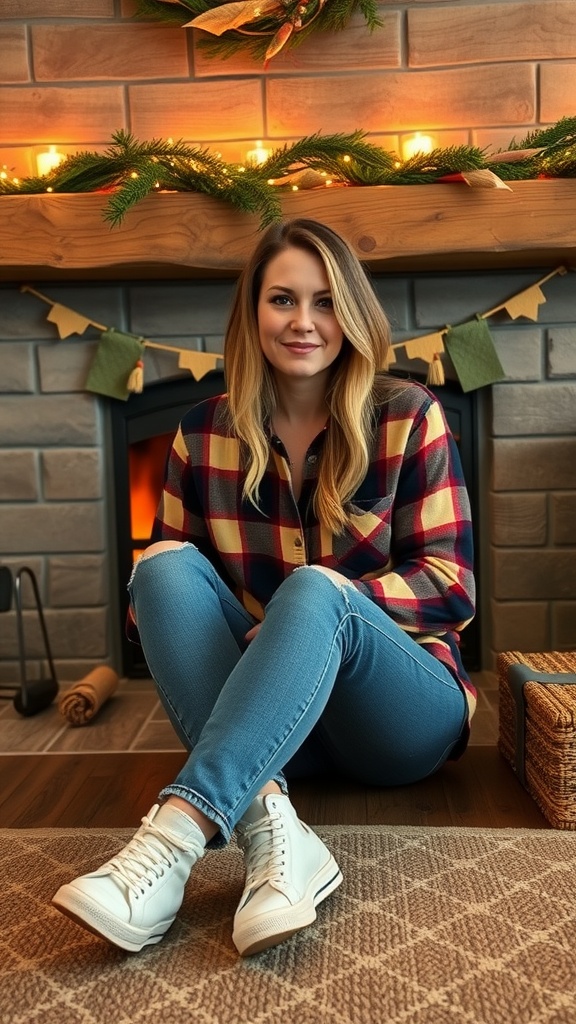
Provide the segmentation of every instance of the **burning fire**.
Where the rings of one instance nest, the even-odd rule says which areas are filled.
[[[162,490],[166,460],[174,434],[163,434],[129,445],[129,479],[131,534],[133,545],[136,549],[134,557],[138,557],[149,541],[155,515]]]

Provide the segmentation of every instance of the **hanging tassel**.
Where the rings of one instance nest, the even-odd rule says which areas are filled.
[[[439,353],[434,353],[433,359],[429,364],[426,384],[430,386],[440,386],[445,384],[445,376],[443,364]]]
[[[144,373],[143,375],[144,363],[140,358],[136,363],[129,376],[126,387],[129,392],[134,393],[142,393],[144,384]]]

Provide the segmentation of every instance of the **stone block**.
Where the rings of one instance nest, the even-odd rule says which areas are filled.
[[[148,338],[169,342],[170,337],[192,335],[220,334],[224,332],[231,305],[234,283],[205,281],[198,285],[182,284],[161,284],[152,289],[148,286],[131,286],[129,294],[131,317],[131,330]]]
[[[35,77],[37,81],[129,80],[136,79],[181,78],[189,75],[186,34],[180,27],[145,23],[93,25],[88,28],[84,25],[66,24],[39,24],[31,27]]]
[[[53,556],[48,559],[48,603],[52,608],[63,607],[77,607],[103,605],[107,599],[107,572],[106,559],[102,556],[78,555],[80,556]]]
[[[5,445],[88,445],[96,443],[98,436],[98,429],[95,398],[91,395],[50,395],[30,396],[24,404],[19,397],[8,395],[0,403],[0,435]]]
[[[70,610],[69,611],[45,609],[45,619],[53,658],[92,658],[105,659],[108,653],[107,644],[107,614],[104,608]],[[45,650],[40,626],[35,612],[31,610],[24,615],[24,628],[27,658],[42,658]],[[0,659],[15,659],[18,654],[17,634],[15,629],[3,631],[0,635]]]
[[[547,384],[497,384],[492,387],[493,416],[492,429],[495,436],[522,435],[576,435],[576,383],[570,384],[549,383]]]
[[[1,288],[0,297],[2,312],[0,319],[0,339],[33,340],[55,337],[55,326],[47,322],[46,317],[49,308],[35,297],[29,294],[22,294],[17,286],[9,285]],[[0,351],[4,352],[4,345]]]
[[[543,63],[540,68],[540,119],[542,123],[554,123],[564,116],[574,116],[574,97],[576,93],[576,63],[561,62]]]
[[[536,382],[542,380],[542,355],[543,345],[542,332],[539,328],[533,327],[494,328],[490,326],[491,335],[502,366],[508,381],[532,381]]]
[[[99,658],[90,660],[79,658],[72,659],[54,659],[55,667],[58,680],[62,684],[74,683],[80,681],[86,676],[95,668],[100,667],[103,663],[110,664],[110,660]]]
[[[45,557],[32,556],[12,558],[1,552],[0,557],[0,564],[9,568],[15,580],[18,571],[23,567],[29,568],[35,576],[42,603],[46,604],[46,595],[44,579],[45,575]],[[21,591],[22,607],[27,608],[35,608],[35,603],[33,591],[28,575],[22,577]],[[14,594],[11,607],[14,608]]]
[[[8,86],[0,88],[0,108],[2,112],[2,124],[3,140],[6,144],[38,144],[60,138],[73,138],[78,145],[109,141],[112,129],[125,127],[124,98],[122,85],[103,85],[92,87],[80,87],[40,86],[28,87]]]
[[[555,327],[548,330],[547,335],[547,372],[549,378],[568,377],[576,377],[576,327]]]
[[[477,313],[481,314],[493,308],[527,287],[534,282],[535,276],[529,272],[510,272],[504,271],[497,274],[485,273],[459,275],[457,281],[445,276],[423,276],[415,281],[414,292],[416,326],[424,328],[441,327],[447,324],[456,324],[473,318]],[[488,324],[492,328],[497,324],[492,318]],[[504,322],[509,323],[508,317],[504,317]],[[545,286],[547,290],[552,281]]]
[[[552,539],[554,544],[561,545],[576,545],[576,492],[565,494],[551,494],[551,507]]]
[[[305,135],[318,131],[325,133],[349,132],[361,127],[368,132],[419,130],[424,124],[428,129],[459,127],[466,123],[470,128],[485,125],[490,109],[490,121],[503,125],[532,124],[535,114],[535,68],[527,64],[504,64],[425,72],[403,71],[383,71],[377,75],[369,74],[329,76],[323,78],[303,77],[270,78],[266,84],[266,100],[268,137]]]
[[[494,491],[524,491],[528,485],[532,491],[540,490],[576,488],[576,439],[568,438],[509,439],[499,438],[492,443],[492,487]]]
[[[364,16],[357,12],[347,24],[345,31],[322,33],[320,46],[317,36],[311,36],[297,47],[283,51],[273,59],[267,69],[263,69],[263,63],[246,52],[240,51],[224,61],[214,61],[199,44],[199,36],[195,37],[194,71],[197,78],[223,75],[286,74],[294,75],[327,72],[338,73],[344,70],[376,70],[389,67],[399,67],[401,63],[401,14],[398,10],[386,12],[384,27],[371,33],[367,29]]]
[[[409,323],[410,289],[409,281],[398,278],[373,275],[371,279],[371,283],[391,325],[393,331],[406,329]]]
[[[512,53],[518,61],[551,60],[576,56],[576,11],[572,0],[555,0],[552,12],[549,0],[498,4],[481,2],[467,6],[428,9],[417,7],[408,12],[409,65],[415,67],[508,61]]]
[[[493,595],[496,599],[507,600],[571,600],[576,598],[576,548],[561,551],[534,549],[508,551],[503,549],[493,548],[493,574],[494,588]]]
[[[1,343],[0,348],[0,393],[31,393],[35,390],[34,375],[34,347],[23,343]]]
[[[547,537],[547,494],[523,492],[521,493],[496,493],[492,495],[490,515],[491,525],[490,537],[494,545],[507,547],[524,547],[545,545]]]
[[[84,392],[90,368],[98,347],[98,343],[73,340],[53,344],[38,346],[38,358],[40,390],[44,393],[63,393]]]
[[[36,454],[32,451],[20,450],[15,451],[0,449],[0,502],[15,501],[33,501],[38,499],[39,489]]]
[[[28,59],[26,31],[25,25],[0,25],[0,51],[2,58],[0,65],[0,82],[7,83],[27,82],[30,78]]]
[[[101,285],[76,283],[61,285],[49,283],[40,289],[50,300],[71,308],[95,323],[124,330],[127,326],[124,314],[122,287],[114,284]],[[100,337],[100,330],[90,325],[81,337],[86,340],[93,340]],[[74,335],[62,342],[64,347],[75,344],[80,336]],[[56,325],[49,323],[51,339],[59,339]],[[42,304],[44,315],[48,314],[49,308],[46,304]],[[114,246],[114,236],[111,232],[110,245]],[[30,301],[40,301],[30,295]]]
[[[491,601],[491,628],[492,646],[497,651],[517,650],[522,651],[545,650],[549,648],[550,640],[548,627],[549,607],[548,603],[543,601]]]
[[[0,534],[4,553],[24,555],[40,551],[44,553],[61,552],[101,552],[104,547],[103,512],[101,503],[78,502],[73,504],[33,505],[0,505]]]
[[[221,139],[237,138],[239,133],[248,138],[261,138],[264,133],[264,123],[260,82],[254,78],[235,81],[232,89],[228,80],[207,81],[184,84],[128,85],[131,127],[136,136],[143,139],[171,136],[193,142],[198,140],[217,141]]]
[[[558,650],[576,650],[576,602],[555,602],[552,607],[552,636],[551,649]]]
[[[41,465],[44,497],[48,501],[85,500],[102,498],[102,471],[100,449],[79,449],[59,448],[54,450],[48,450],[41,453]]]
[[[546,304],[539,307],[539,321],[543,324],[557,324],[576,323],[576,288],[574,284],[574,278],[572,272],[564,275],[556,275],[543,285],[543,291],[546,297]]]

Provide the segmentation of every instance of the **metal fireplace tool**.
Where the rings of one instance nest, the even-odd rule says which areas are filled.
[[[29,567],[21,567],[13,578],[11,570],[5,566],[0,566],[0,612],[11,611],[13,594],[16,616],[20,679],[20,686],[14,691],[14,687],[0,687],[0,698],[8,699],[12,697],[14,706],[17,712],[26,717],[34,715],[48,707],[54,701],[59,689],[36,576]],[[36,679],[29,679],[27,673],[27,661],[25,641],[22,593],[22,581],[24,577],[28,578],[32,587],[36,612],[38,617],[43,640],[45,656],[49,670],[49,676]],[[11,694],[4,694],[1,690],[10,689]]]

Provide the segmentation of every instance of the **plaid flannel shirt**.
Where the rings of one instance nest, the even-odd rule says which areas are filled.
[[[465,691],[471,718],[477,697],[461,661],[458,633],[474,615],[473,547],[470,508],[457,447],[447,425],[441,405],[423,385],[413,383],[379,407],[366,476],[347,506],[351,521],[342,535],[336,536],[320,526],[312,507],[324,432],[317,437],[307,452],[302,493],[297,502],[292,491],[288,458],[280,439],[269,432],[270,460],[260,487],[259,509],[241,498],[244,476],[241,446],[226,426],[226,395],[200,402],[183,417],[169,456],[164,487],[153,529],[152,540],[191,541],[207,557],[255,620],[263,620],[266,604],[282,581],[298,566],[316,564],[335,568],[385,611],[420,644],[446,665]]]

